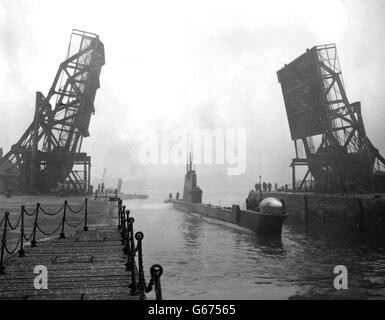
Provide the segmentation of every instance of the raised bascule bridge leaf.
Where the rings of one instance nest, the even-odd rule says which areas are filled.
[[[95,112],[94,103],[96,92],[100,85],[99,80],[101,69],[105,63],[104,46],[98,35],[91,33],[74,29],[71,35],[66,59],[60,65],[48,94],[44,96],[41,92],[36,92],[35,113],[32,122],[18,142],[12,146],[11,150],[0,159],[0,177],[2,188],[29,194],[54,192],[63,189],[69,189],[74,192],[85,193],[90,191],[90,156],[81,151],[83,138],[90,136],[89,127],[91,116]]]
[[[292,178],[293,191],[301,191],[307,188],[310,181],[310,187],[319,192],[342,192],[345,183],[352,184],[361,191],[385,191],[385,160],[367,137],[361,111],[361,102],[350,103],[346,94],[336,47],[333,43],[313,47],[277,72],[278,80],[281,85],[291,136],[295,146],[296,157],[292,161],[291,167],[293,171]],[[307,166],[308,170],[302,180],[296,181],[296,166]]]

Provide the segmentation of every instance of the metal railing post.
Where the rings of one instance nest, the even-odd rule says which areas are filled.
[[[129,213],[130,215],[130,210],[126,209],[128,210],[125,210],[124,215],[125,213],[125,218],[127,226],[126,229],[126,238],[129,242],[130,232],[130,218]]]
[[[125,215],[125,208],[126,208],[123,204],[122,208],[121,219],[122,219],[121,224],[121,228],[122,242],[123,246],[126,242],[126,228],[127,230]]]
[[[122,204],[122,200],[120,199],[118,199],[118,231],[122,230],[121,229],[121,216]]]
[[[33,237],[31,243],[31,247],[36,247],[36,233],[38,218],[39,211],[40,205],[40,203],[37,203],[36,207],[36,211],[34,223],[33,232]]]
[[[125,210],[124,209],[123,214],[125,217],[125,225],[126,223],[125,229],[124,240],[125,238],[124,246],[123,250],[124,254],[128,254],[130,250],[130,218],[129,216],[130,212],[129,210]]]
[[[88,231],[87,221],[88,213],[88,198],[85,198],[85,222],[83,230],[86,231]]]
[[[150,272],[154,281],[155,290],[156,300],[162,300],[162,295],[160,278],[163,272],[163,268],[160,265],[156,264],[151,267]]]
[[[135,221],[133,217],[131,217],[127,220],[129,220],[130,236],[129,238],[131,246],[130,250],[128,255],[129,259],[131,274],[131,289],[130,294],[135,295],[137,294],[136,272],[135,263],[135,243],[133,226],[134,222]]]
[[[6,243],[6,236],[8,223],[9,217],[9,213],[7,210],[4,215],[5,215],[4,223],[3,234],[1,242],[1,246],[0,263],[0,275],[5,273],[4,272],[5,268],[3,264],[4,254]]]
[[[64,231],[65,223],[66,212],[67,206],[67,200],[65,200],[64,203],[64,207],[62,221],[62,227],[61,232],[59,238],[59,239],[63,239],[66,238]]]
[[[135,220],[133,217],[129,217],[131,218],[127,218],[127,234],[125,246],[124,251],[125,254],[127,254],[127,261],[125,265],[127,266],[126,270],[131,270],[132,266],[132,262],[131,258],[132,254],[132,247],[131,238],[133,238],[134,237],[133,232],[133,224]]]
[[[130,217],[129,219],[128,217],[129,225],[129,235],[130,247],[130,251],[133,257],[135,257],[135,247],[134,232],[133,225],[135,221],[136,220],[132,217]]]
[[[135,237],[137,241],[138,262],[139,278],[138,288],[142,296],[144,293],[144,291],[146,287],[144,272],[143,261],[142,242],[144,236],[143,232],[138,231],[140,232],[136,232]]]
[[[18,251],[19,257],[23,257],[25,256],[25,252],[23,248],[24,240],[24,213],[25,205],[21,206],[21,219],[20,236],[20,250]]]

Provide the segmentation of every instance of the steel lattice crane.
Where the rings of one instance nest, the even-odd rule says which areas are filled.
[[[360,102],[350,103],[346,94],[336,47],[333,43],[314,47],[278,71],[278,80],[281,85],[292,139],[295,145],[296,157],[292,160],[293,180],[293,190],[303,190],[309,176],[314,179],[316,191],[323,192],[340,192],[347,181],[363,191],[385,191],[385,160],[367,137],[363,121]],[[295,175],[295,167],[302,165],[308,166],[307,172],[302,180],[297,183]]]
[[[94,112],[94,101],[96,92],[99,87],[99,79],[101,68],[105,63],[104,46],[96,34],[73,29],[71,36],[66,59],[60,65],[52,85],[46,97],[40,92],[36,92],[36,107],[33,121],[17,143],[12,146],[11,150],[0,159],[0,178],[3,182],[3,188],[12,188],[23,193],[50,192],[60,187],[83,193],[90,191],[90,157],[85,153],[81,152],[83,138],[90,136],[88,130],[91,116]]]

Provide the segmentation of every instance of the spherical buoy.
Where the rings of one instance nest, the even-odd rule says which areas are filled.
[[[263,199],[260,204],[260,212],[266,214],[284,214],[285,212],[285,210],[283,205],[281,201],[276,198],[272,197],[268,197],[264,199]]]

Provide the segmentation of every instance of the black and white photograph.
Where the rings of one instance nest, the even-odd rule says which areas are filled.
[[[269,300],[385,300],[385,29],[385,0],[271,0],[267,1],[231,0],[140,0],[0,0],[0,300],[127,300],[126,305],[141,303],[146,319],[220,318],[233,319],[241,314],[242,302]]]

